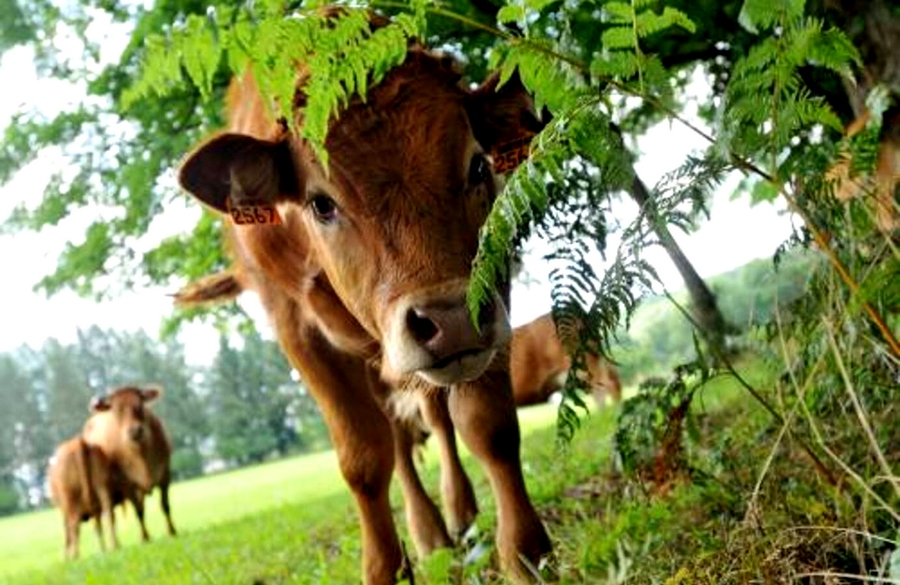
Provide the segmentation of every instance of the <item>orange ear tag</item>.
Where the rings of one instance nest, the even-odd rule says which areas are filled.
[[[491,150],[491,157],[493,160],[495,172],[499,174],[505,174],[513,171],[523,162],[528,158],[530,151],[530,143],[532,136],[528,135],[499,145]]]
[[[237,225],[282,225],[282,220],[275,205],[267,202],[255,201],[250,200],[248,201],[243,201],[239,204],[232,204],[229,200],[228,209],[233,223]]]

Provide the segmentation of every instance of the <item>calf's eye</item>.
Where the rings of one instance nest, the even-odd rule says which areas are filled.
[[[472,158],[470,162],[468,180],[469,184],[474,186],[485,183],[491,177],[490,166],[484,155],[480,153],[476,153]]]
[[[337,218],[338,209],[334,200],[326,195],[319,193],[310,198],[309,203],[315,217],[318,221],[325,224],[334,222]]]

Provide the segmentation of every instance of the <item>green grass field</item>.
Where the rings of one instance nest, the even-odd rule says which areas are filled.
[[[63,532],[61,516],[56,508],[0,519],[0,582],[13,584],[60,583],[288,583],[355,582],[358,570],[358,537],[353,504],[340,475],[332,451],[284,460],[174,484],[171,495],[174,520],[180,533],[176,539],[167,537],[156,494],[147,501],[147,519],[153,542],[141,545],[134,510],[118,514],[118,531],[123,548],[102,556],[91,524],[81,524],[82,559],[73,563],[62,563]],[[540,443],[552,442],[555,407],[547,405],[520,410],[520,422],[528,445],[536,432]],[[488,508],[489,490],[475,463],[466,456],[483,508]],[[436,454],[430,450],[426,453],[426,474],[436,491]],[[398,523],[402,523],[399,490],[394,489]],[[479,523],[489,530],[489,511]]]
[[[757,495],[766,508],[767,534],[746,530],[747,501],[771,452],[772,418],[729,377],[718,377],[705,385],[692,404],[693,426],[686,444],[691,460],[702,466],[691,471],[691,478],[654,486],[622,475],[611,462],[610,449],[618,408],[594,409],[563,453],[555,441],[555,407],[549,405],[519,410],[523,437],[523,465],[530,494],[553,540],[559,583],[648,583],[720,585],[724,583],[785,582],[778,577],[802,554],[811,559],[819,551],[828,549],[817,542],[798,552],[794,526],[817,523],[829,526],[829,508],[821,504],[822,485],[804,459],[789,455],[772,464],[768,478]],[[355,510],[330,451],[175,484],[172,495],[174,517],[181,534],[176,538],[166,537],[155,497],[147,506],[153,542],[141,545],[134,516],[130,511],[119,527],[124,547],[108,554],[98,554],[93,530],[83,524],[82,540],[86,554],[78,562],[62,563],[62,526],[56,509],[0,520],[0,583],[12,585],[195,584],[274,585],[359,583],[359,537]],[[496,573],[492,550],[495,514],[488,484],[478,465],[464,452],[464,462],[472,478],[481,508],[474,537],[458,550],[440,551],[416,563],[416,583],[498,584],[507,582]],[[770,386],[773,374],[755,362],[742,369],[746,378],[758,388]],[[426,452],[423,476],[433,495],[437,492],[436,452]],[[415,553],[405,532],[399,488],[391,493],[397,522],[411,556]]]

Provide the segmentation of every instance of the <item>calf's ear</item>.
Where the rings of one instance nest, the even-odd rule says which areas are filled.
[[[534,109],[533,101],[521,81],[517,72],[510,77],[505,84],[499,87],[500,75],[496,72],[470,94],[467,101],[467,111],[475,137],[485,150],[492,154],[496,159],[498,154],[503,154],[505,148],[515,148],[519,145],[528,143],[532,137],[543,129],[545,123]]]
[[[232,205],[271,203],[299,194],[299,186],[288,141],[275,142],[260,140],[243,134],[225,133],[216,136],[200,146],[186,158],[178,174],[179,185],[203,202],[221,213],[227,213]]]
[[[91,400],[89,404],[89,410],[93,412],[101,412],[111,409],[111,404],[109,401],[107,396],[103,396],[95,395]]]
[[[142,401],[146,404],[150,403],[156,400],[162,396],[163,391],[160,387],[156,386],[148,386],[140,390]]]

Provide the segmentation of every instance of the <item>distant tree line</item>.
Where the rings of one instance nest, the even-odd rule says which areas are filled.
[[[809,292],[809,280],[818,261],[814,255],[800,251],[780,255],[776,269],[770,259],[758,259],[707,280],[714,292],[723,315],[742,335],[729,337],[730,346],[752,343],[754,331],[765,327],[775,319],[776,312],[780,312],[781,321],[791,320],[785,313],[790,303]],[[613,354],[625,383],[635,383],[645,377],[668,371],[676,365],[697,359],[691,323],[672,304],[664,295],[646,299],[635,313],[628,330],[619,332],[613,345]],[[673,293],[672,298],[685,308],[691,301],[684,290]]]
[[[257,332],[249,332],[236,341],[222,335],[216,357],[208,367],[187,364],[182,344],[174,339],[159,342],[143,332],[124,332],[93,327],[78,332],[77,341],[68,345],[50,338],[38,350],[25,346],[0,356],[0,516],[43,505],[46,464],[60,441],[79,433],[88,415],[90,397],[124,384],[158,384],[166,393],[153,407],[165,423],[175,448],[172,463],[176,479],[194,477],[207,471],[255,463],[276,456],[321,449],[328,445],[327,432],[312,399],[291,376],[291,369],[275,343],[261,338]]]

